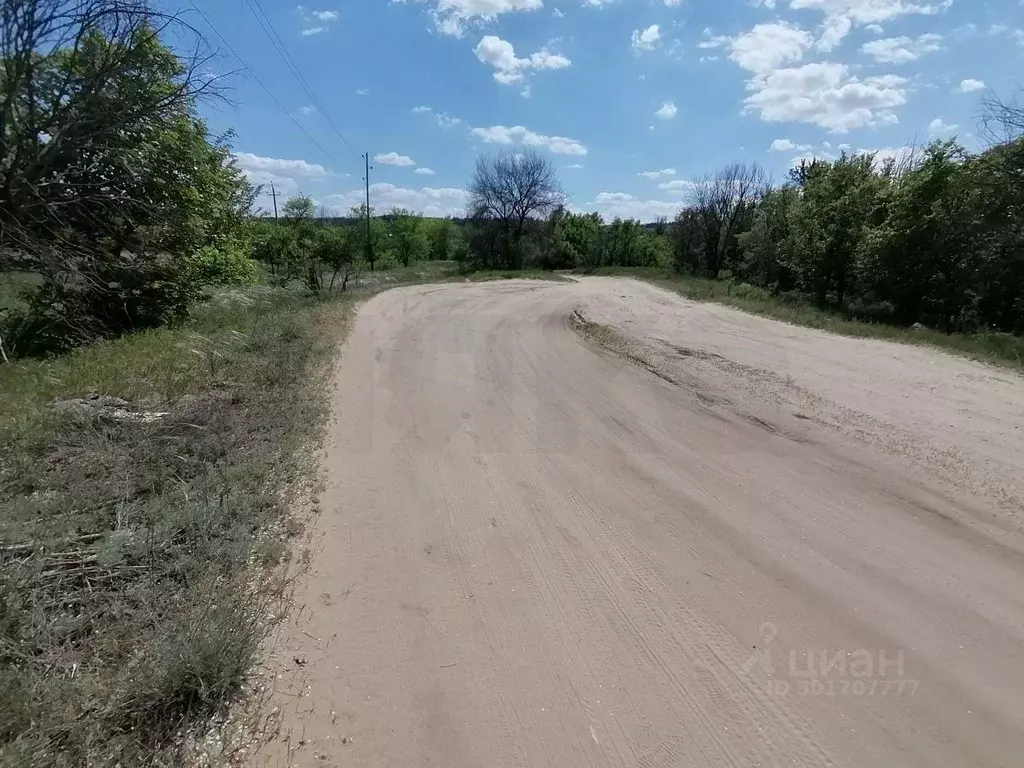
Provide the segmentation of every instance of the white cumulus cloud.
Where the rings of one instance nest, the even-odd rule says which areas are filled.
[[[681,194],[692,190],[694,186],[693,182],[681,179],[677,179],[658,184],[659,188],[674,194]]]
[[[937,34],[924,34],[915,39],[904,36],[892,38],[884,38],[871,41],[862,45],[860,50],[864,53],[871,56],[877,61],[882,63],[901,64],[916,60],[926,53],[941,50],[942,36]]]
[[[438,32],[445,35],[461,37],[468,25],[478,25],[482,22],[490,21],[501,15],[516,12],[537,10],[543,8],[543,0],[436,0],[431,14]]]
[[[661,38],[659,25],[655,24],[643,30],[634,30],[631,37],[633,49],[637,51],[649,51],[654,49],[659,43]]]
[[[818,46],[820,50],[829,51],[836,47],[854,26],[864,26],[892,20],[904,15],[932,15],[942,12],[952,4],[952,0],[936,0],[932,2],[920,2],[916,0],[789,0],[789,7],[794,10],[817,10],[824,14]]]
[[[657,117],[664,120],[670,120],[674,118],[678,111],[676,105],[671,101],[666,101],[661,106],[654,114]]]
[[[984,81],[976,79],[963,79],[959,85],[957,90],[962,93],[968,93],[986,89]]]
[[[784,64],[799,61],[814,42],[811,34],[797,26],[784,22],[757,25],[747,32],[734,38],[722,36],[711,38],[700,43],[699,47],[706,48],[722,47],[730,51],[730,59],[743,68],[754,73],[765,73]]]
[[[419,167],[415,169],[414,173],[420,175],[435,175],[435,171],[434,171],[428,167]]]
[[[304,185],[320,182],[333,176],[324,166],[301,159],[287,159],[261,156],[246,152],[239,152],[234,155],[235,163],[252,183],[264,187],[256,202],[258,207],[269,212],[272,206],[271,185],[277,193],[279,201],[300,193]]]
[[[370,186],[370,206],[377,211],[385,211],[397,207],[421,212],[426,215],[436,217],[457,215],[465,211],[468,196],[465,190],[457,188],[439,188],[423,187],[419,189],[405,188],[385,183],[378,183]],[[364,204],[364,189],[358,188],[342,193],[327,195],[323,202],[334,214],[345,214],[352,208]]]
[[[784,68],[757,75],[746,85],[750,94],[745,101],[745,111],[757,113],[766,122],[798,122],[814,124],[836,132],[845,132],[856,128],[897,123],[898,119],[893,109],[906,103],[906,80],[893,74],[861,78],[851,75],[846,65],[830,62],[819,62],[792,68]]]
[[[954,124],[947,124],[940,118],[935,118],[929,125],[929,133],[933,136],[948,136],[955,132],[958,126]]]
[[[579,141],[569,138],[540,134],[521,126],[508,127],[501,125],[486,127],[478,127],[471,130],[472,135],[485,142],[506,145],[520,144],[524,146],[546,149],[555,154],[583,156],[587,154],[587,148]]]
[[[379,154],[375,155],[374,160],[379,163],[386,165],[399,166],[411,166],[416,164],[411,157],[399,154],[395,152],[390,152],[385,154]]]
[[[449,128],[460,124],[463,122],[461,118],[451,116],[445,112],[436,112],[431,106],[417,106],[412,109],[412,113],[423,114],[433,114],[440,126],[444,128]]]
[[[495,70],[492,77],[501,84],[512,84],[522,81],[528,70],[559,69],[571,66],[571,61],[562,55],[543,50],[524,58],[517,57],[512,44],[494,35],[489,35],[482,38],[473,51],[481,62],[491,65]]]
[[[797,144],[788,139],[777,139],[772,142],[770,149],[771,151],[786,152],[795,150],[801,152],[811,149],[811,145]]]
[[[337,11],[331,10],[313,10],[300,5],[295,10],[305,25],[305,27],[300,33],[304,36],[310,36],[320,34],[328,31],[329,25],[339,19],[340,15]]]
[[[653,180],[676,175],[676,169],[672,168],[665,168],[665,169],[650,171],[645,171],[638,173],[638,176]]]
[[[263,172],[285,177],[315,178],[329,176],[329,171],[321,165],[307,162],[301,159],[293,160],[259,156],[249,152],[241,152],[234,155],[237,166],[247,172]]]
[[[860,77],[852,75],[847,65],[828,61],[796,66],[815,45],[815,38],[807,31],[786,21],[758,25],[737,37],[715,36],[706,28],[699,48],[722,48],[728,51],[730,59],[752,75],[747,84],[748,95],[744,111],[757,113],[766,122],[801,122],[814,124],[839,132],[858,128],[899,122],[893,109],[906,103],[906,79],[892,75]],[[819,3],[814,0],[789,0],[792,8],[803,2],[810,3],[801,7],[823,6],[833,10],[852,7],[847,0]],[[929,36],[923,36],[925,45],[933,42]],[[889,0],[870,0],[875,3]]]
[[[679,202],[645,199],[641,199],[627,193],[617,192],[602,192],[595,196],[594,200],[582,206],[582,210],[598,212],[607,219],[615,218],[634,219],[649,222],[661,217],[674,218],[678,213],[681,207]]]

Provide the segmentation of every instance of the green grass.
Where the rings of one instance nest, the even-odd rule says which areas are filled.
[[[522,270],[481,270],[465,273],[451,280],[458,281],[463,280],[471,282],[477,282],[514,279],[527,279],[560,282],[564,282],[565,278],[554,272],[537,269],[526,269]]]
[[[290,290],[254,286],[221,292],[182,327],[153,330],[85,348],[53,360],[19,360],[0,367],[0,764],[35,766],[180,764],[180,733],[199,728],[235,695],[287,590],[288,533],[296,530],[287,493],[312,475],[309,453],[326,421],[329,368],[355,302],[349,297],[320,302]],[[125,398],[133,410],[166,413],[148,424],[97,411],[71,412],[53,408],[53,401],[91,393]]]
[[[460,273],[460,267],[455,261],[419,261],[411,264],[407,267],[397,266],[386,269],[378,269],[373,272],[365,271],[361,275],[357,284],[358,288],[378,289],[403,284],[441,281],[454,277]]]
[[[561,281],[565,279],[554,272],[536,269],[520,270],[467,270],[455,261],[419,261],[404,267],[400,266],[363,273],[356,284],[357,289],[368,289],[372,290],[406,284],[445,282],[478,282],[509,279],[530,279],[554,281]]]
[[[881,339],[910,344],[929,346],[984,362],[1024,370],[1024,338],[998,333],[976,334],[944,334],[934,330],[918,331],[886,324],[860,321],[801,302],[789,301],[754,286],[680,275],[668,270],[651,268],[601,268],[589,274],[638,278],[697,301],[713,301],[751,313],[790,323],[819,329],[846,336]]]

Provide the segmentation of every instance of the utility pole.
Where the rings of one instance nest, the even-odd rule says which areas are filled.
[[[366,256],[369,263],[371,273],[374,269],[374,261],[373,246],[371,232],[370,207],[369,188],[369,174],[371,167],[369,164],[368,152],[364,154],[365,166],[365,174],[364,179],[365,183],[366,197],[365,213],[366,217]]]
[[[273,180],[271,182],[275,221],[278,219],[278,213],[276,193],[276,189]]]

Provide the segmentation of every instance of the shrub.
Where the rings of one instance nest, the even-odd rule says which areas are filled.
[[[256,282],[259,276],[258,266],[249,254],[250,249],[232,239],[221,246],[208,245],[201,248],[189,259],[189,266],[193,280],[203,285],[231,285],[250,284]]]
[[[60,353],[78,345],[115,337],[127,332],[174,323],[187,317],[189,304],[198,299],[198,288],[190,279],[190,273],[186,263],[167,254],[152,256],[122,252],[119,256],[85,261],[77,270],[67,269],[44,277],[42,284],[27,294],[27,308],[9,313],[1,332],[10,356],[37,357]]]

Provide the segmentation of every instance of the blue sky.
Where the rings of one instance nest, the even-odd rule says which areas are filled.
[[[475,158],[481,153],[530,145],[553,161],[576,209],[644,219],[673,215],[685,201],[688,182],[730,161],[758,161],[779,179],[799,156],[836,156],[842,149],[896,151],[910,144],[957,135],[969,148],[981,147],[977,118],[986,92],[1011,96],[1024,68],[1024,0],[403,0],[319,0],[311,6],[273,0],[199,0],[206,20],[191,10],[188,17],[222,52],[215,66],[228,71],[242,66],[210,29],[206,18],[281,106],[245,71],[230,78],[232,104],[203,107],[213,130],[234,129],[239,163],[257,183],[273,183],[284,196],[301,191],[339,212],[361,202],[362,151],[371,155],[371,204],[376,208],[409,207],[434,215],[461,213]],[[315,105],[256,19],[261,7],[322,109]]]

